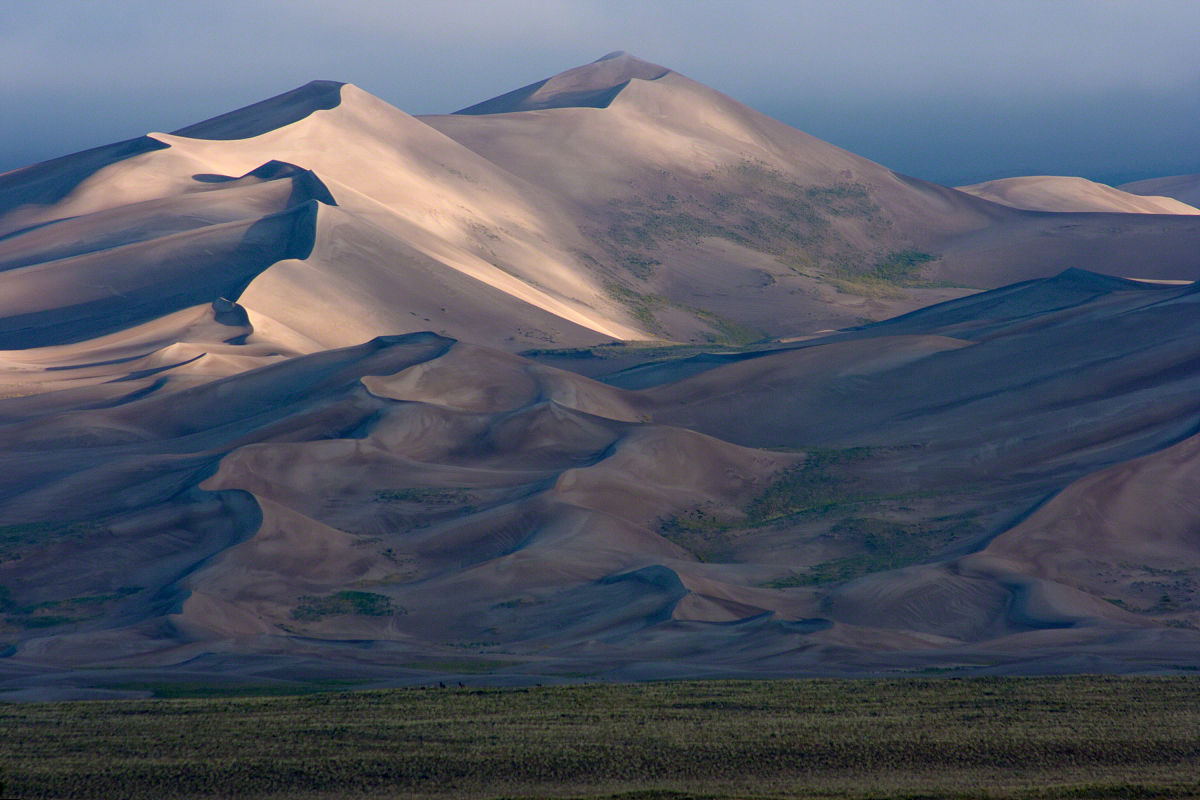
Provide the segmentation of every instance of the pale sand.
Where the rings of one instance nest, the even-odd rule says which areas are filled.
[[[1191,205],[1200,206],[1200,174],[1191,174],[1150,179],[1124,184],[1119,187],[1123,191],[1139,195],[1163,195]]]
[[[957,188],[961,191],[1014,208],[1038,211],[1065,212],[1104,212],[1154,214],[1200,214],[1199,209],[1171,197],[1151,196],[1125,191],[1078,177],[1052,176],[1029,176],[996,180]]]

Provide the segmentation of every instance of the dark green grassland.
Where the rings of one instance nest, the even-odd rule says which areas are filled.
[[[704,682],[524,689],[421,689],[320,693],[289,697],[197,697],[185,699],[0,705],[0,755],[8,797],[638,797],[792,798],[797,797],[1200,797],[1200,680],[1193,678],[1078,678],[1044,679]]]

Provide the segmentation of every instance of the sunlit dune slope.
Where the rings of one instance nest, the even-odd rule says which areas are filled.
[[[1125,184],[1117,188],[1123,191],[1139,195],[1163,195],[1194,206],[1200,206],[1200,175],[1192,174],[1149,179]]]
[[[957,188],[961,191],[1014,208],[1038,211],[1067,212],[1107,212],[1153,214],[1200,214],[1200,210],[1171,197],[1145,196],[1139,193],[1132,193],[1081,178],[1060,176],[1031,176],[996,180]]]

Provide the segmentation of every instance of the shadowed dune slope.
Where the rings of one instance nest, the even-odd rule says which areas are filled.
[[[317,80],[277,96],[175,131],[174,135],[190,138],[231,140],[252,138],[301,120],[317,111],[331,109],[340,104],[343,83],[331,81]]]
[[[105,167],[123,160],[152,151],[165,148],[165,144],[147,136],[103,146],[5,173],[0,176],[0,219],[23,206],[41,206],[50,205],[66,197],[84,180]]]
[[[5,635],[17,644],[8,671],[50,664],[121,668],[180,663],[220,650],[251,664],[256,652],[306,653],[349,671],[470,654],[526,675],[565,669],[611,675],[669,660],[674,674],[715,667],[745,674],[830,670],[850,672],[966,661],[987,669],[1052,669],[1085,648],[1102,668],[1192,662],[1200,653],[1200,550],[1188,533],[1197,513],[1189,481],[1200,419],[1196,300],[1192,287],[1157,286],[1074,272],[976,296],[888,322],[722,361],[672,381],[665,364],[654,389],[628,391],[492,349],[422,332],[209,374],[168,358],[154,375],[142,374],[144,359],[90,366],[129,386],[115,397],[106,382],[80,383],[56,409],[34,396],[2,399],[4,545]],[[211,356],[214,320],[191,320],[193,348]],[[365,658],[351,641],[389,645]]]
[[[1072,270],[1054,278],[985,293],[809,344],[765,352],[647,391],[671,410],[664,419],[745,444],[855,443],[861,439],[892,443],[936,441],[963,450],[966,475],[989,463],[998,471],[987,479],[1000,479],[1010,453],[1019,463],[1054,457],[1065,436],[1082,444],[1093,436],[1143,452],[1166,445],[1190,429],[1196,406],[1191,395],[1196,377],[1193,362],[1197,333],[1196,294],[1191,287],[1160,287]],[[1099,448],[1092,458],[1127,458],[1129,449],[1116,456]],[[991,457],[981,462],[973,452],[986,447]]]
[[[307,257],[313,248],[316,213],[316,201],[308,201],[289,210],[254,219],[215,224],[151,239],[0,272],[0,346],[10,349],[47,346],[95,337],[194,305],[240,294],[255,276],[280,259]]]

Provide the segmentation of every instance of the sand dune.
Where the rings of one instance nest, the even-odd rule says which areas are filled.
[[[12,319],[0,320],[0,347],[43,346],[140,323],[156,301],[164,312],[222,297],[242,301],[256,330],[254,341],[295,351],[353,344],[375,336],[427,329],[470,340],[497,341],[510,349],[661,337],[692,342],[742,342],[765,336],[788,337],[889,316],[990,286],[1044,274],[1067,261],[1134,278],[1193,278],[1192,246],[1200,242],[1200,225],[1171,221],[1169,232],[1128,220],[1032,216],[905,177],[783,125],[676,73],[621,53],[548,80],[493,112],[415,119],[350,85],[321,81],[172,134],[159,134],[3,175],[0,256],[7,268]],[[184,276],[172,271],[164,284],[125,274],[166,250],[187,254],[191,240],[220,260],[219,275],[187,256],[199,274],[193,291],[154,299]],[[289,209],[298,227],[267,245],[258,232],[281,227],[271,216]],[[76,296],[56,289],[82,272],[106,275]],[[896,253],[920,256],[897,275],[885,272]],[[602,108],[578,100],[581,92],[612,93]],[[238,238],[235,227],[248,221],[255,233]],[[43,309],[26,308],[34,294],[42,298]],[[414,269],[432,279],[413,281]]]
[[[592,253],[625,286],[624,297],[673,339],[703,341],[729,332],[710,327],[713,317],[773,336],[793,336],[890,316],[968,293],[967,287],[992,288],[1078,266],[1110,274],[1179,279],[1196,277],[1193,251],[1200,243],[1200,220],[1182,216],[1165,224],[1161,220],[1097,217],[1080,213],[1068,218],[1015,209],[901,175],[782,124],[681,75],[622,53],[451,115],[421,117],[423,121],[505,169],[587,210],[586,232],[604,244]],[[896,252],[917,252],[930,259],[904,276],[879,280],[878,266]],[[538,92],[554,97],[562,96],[528,111],[521,104]],[[575,98],[570,87],[583,87],[603,103]]]
[[[576,243],[571,226],[547,199],[538,197],[490,164],[400,112],[352,86],[341,87],[341,104],[255,138],[252,146],[245,140],[232,143],[163,137],[176,147],[223,168],[225,173],[238,173],[269,157],[286,160],[314,171],[332,187],[339,206],[386,230],[396,231],[405,241],[459,271],[524,300],[535,298],[539,307],[553,306],[552,313],[568,313],[573,322],[585,321],[599,327],[601,335],[637,337],[636,329],[611,322],[574,298],[582,296],[610,311],[617,308],[593,279],[583,274],[567,249]],[[336,156],[327,144],[337,141]]]
[[[306,257],[312,249],[316,206],[311,200],[292,209],[253,220],[222,223],[62,259],[25,266],[0,273],[0,344],[11,349],[42,346],[92,338],[181,309],[223,297],[237,297],[255,276],[280,259]]]
[[[669,72],[666,68],[637,59],[626,52],[617,51],[604,56],[591,64],[579,67],[461,110],[455,113],[471,115],[506,113],[551,108],[580,107],[604,108],[608,106],[629,80],[655,80],[664,76]]]
[[[296,663],[331,676],[427,680],[439,663],[492,662],[498,680],[520,682],[566,674],[618,679],[704,675],[871,674],[965,664],[964,672],[1163,669],[1200,664],[1200,570],[1193,479],[1200,392],[1196,210],[1071,179],[998,181],[974,195],[908,178],[790,128],[668,69],[619,53],[449,115],[416,119],[351,85],[322,81],[169,134],[159,133],[0,175],[0,691],[40,675],[84,687],[144,669],[265,678]]]
[[[570,331],[582,323],[591,342],[607,337],[642,338],[649,335],[626,323],[628,315],[577,262],[578,236],[556,204],[403,113],[350,86],[324,84],[311,86],[176,134],[152,134],[150,138],[163,147],[108,163],[79,181],[54,206],[24,205],[3,218],[9,229],[26,231],[0,247],[0,257],[54,260],[70,236],[79,237],[79,250],[98,251],[154,239],[195,222],[195,211],[234,218],[247,212],[243,198],[258,183],[289,179],[294,187],[287,201],[294,206],[304,195],[382,230],[375,238],[399,237],[391,247],[429,266],[432,258],[441,263],[440,272],[458,272],[473,281],[452,275],[428,305],[444,308],[455,304],[451,297],[501,293],[513,296],[499,301],[510,306],[504,329],[520,328],[519,319],[530,318],[522,343],[553,340],[552,326]],[[362,285],[359,292],[394,306],[395,301],[382,286]],[[338,345],[397,331],[389,324],[377,326]],[[308,251],[284,252],[252,269],[255,274],[273,261],[308,257]],[[237,297],[247,281],[222,288],[214,294]],[[297,307],[277,285],[276,303]],[[97,287],[118,296],[126,290],[118,284]],[[49,343],[43,340],[15,339],[8,346]],[[28,328],[26,320],[13,320],[12,327]]]
[[[966,193],[1015,208],[1037,211],[1066,212],[1106,212],[1160,214],[1200,214],[1199,209],[1171,197],[1128,192],[1081,178],[1058,176],[1032,176],[996,180],[957,188]]]
[[[305,85],[255,104],[218,116],[173,132],[177,136],[198,139],[236,140],[253,138],[305,119],[316,112],[336,108],[342,101],[343,82],[316,80]]]
[[[164,149],[166,144],[147,136],[99,147],[9,172],[0,175],[0,219],[12,224],[10,220],[21,217],[23,210],[32,216],[36,207],[54,205],[69,195],[84,181],[110,165],[156,150]],[[0,231],[7,232],[12,228],[7,226]]]
[[[1121,185],[1119,189],[1123,191],[1138,195],[1166,196],[1191,205],[1200,205],[1200,175],[1193,174],[1149,179]]]
[[[101,616],[46,635],[33,628],[11,663],[82,662],[99,639],[112,643],[111,667],[184,656],[179,639],[252,653],[300,637],[336,661],[347,638],[390,642],[428,654],[463,647],[485,654],[494,640],[508,652],[602,670],[650,659],[674,659],[681,669],[708,659],[743,669],[825,669],[829,647],[839,650],[838,670],[874,670],[882,654],[919,665],[949,658],[995,665],[1054,662],[1083,646],[1126,659],[1136,632],[1174,624],[1182,637],[1146,650],[1142,659],[1189,659],[1196,604],[1187,563],[1200,557],[1185,533],[1196,512],[1186,477],[1196,423],[1195,290],[1075,273],[964,299],[886,323],[769,351],[701,362],[705,369],[642,391],[623,390],[489,348],[420,333],[289,359],[219,378],[170,366],[168,383],[94,408],[79,405],[4,427],[10,469],[2,487],[8,518],[30,520],[69,501],[101,527],[61,532],[17,561],[0,562],[0,579],[22,608],[62,597],[110,596],[121,586],[139,585],[131,605],[98,600]],[[59,586],[51,580],[77,558],[98,567]],[[150,649],[144,631],[152,618],[176,632]],[[339,592],[367,592],[370,610],[357,614]],[[798,453],[751,448],[766,443],[803,446]],[[1148,496],[1163,513],[1139,517]]]
[[[420,247],[425,236],[406,237],[338,208],[319,208],[315,222],[317,246],[306,258],[278,261],[251,281],[240,297],[259,336],[308,352],[325,347],[346,346],[380,335],[428,330],[485,342],[502,330],[509,345],[560,343],[567,345],[591,344],[613,333],[635,336],[630,330],[526,283],[461,249]],[[460,268],[447,267],[448,260]]]
[[[1200,562],[1192,526],[1200,505],[1196,498],[1194,465],[1200,442],[1194,435],[1173,446],[1090,475],[1074,483],[1022,523],[1002,535],[968,563],[976,570],[1005,569],[1076,587],[1129,612],[1153,612],[1163,623],[1193,625],[1200,621],[1195,605],[1200,588]],[[1156,512],[1147,515],[1144,503],[1152,495]]]

